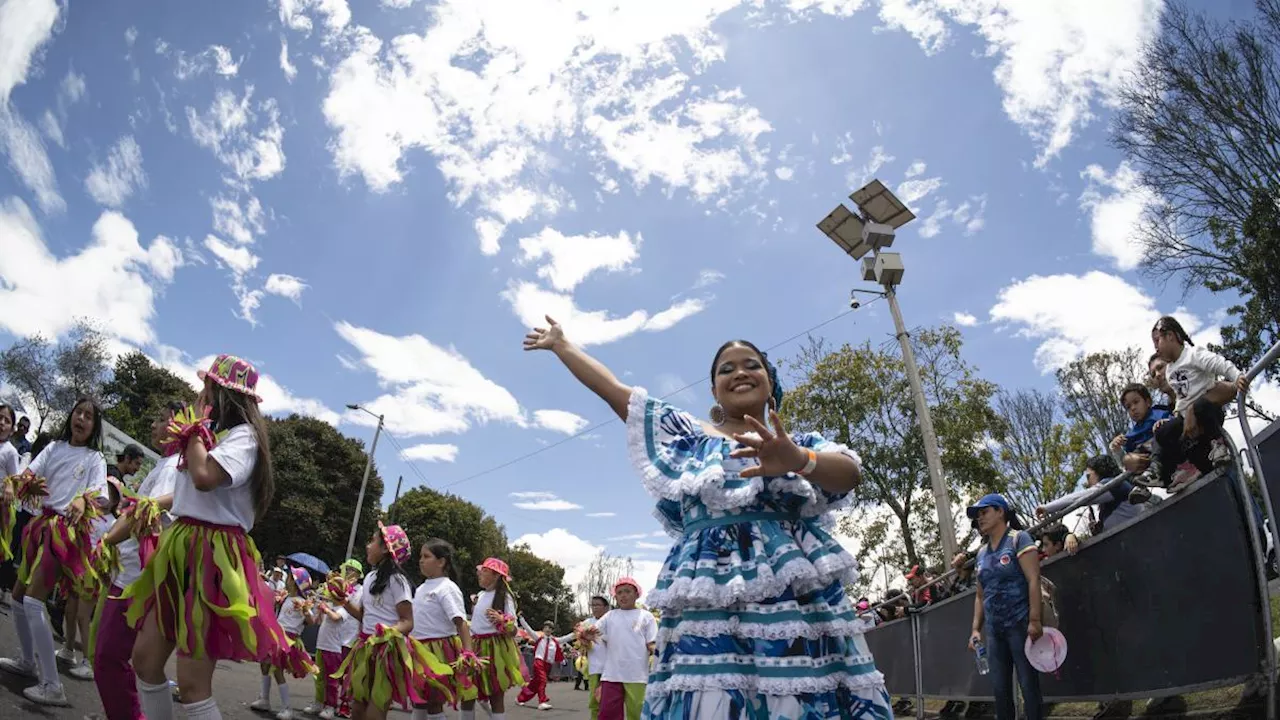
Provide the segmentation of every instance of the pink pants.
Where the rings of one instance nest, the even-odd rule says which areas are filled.
[[[336,673],[350,650],[344,647],[341,653],[323,650],[320,651],[322,663],[321,669],[324,677],[324,705],[336,709],[340,707],[342,680],[333,678],[331,674]]]
[[[100,620],[93,662],[94,678],[107,720],[146,720],[140,707],[131,657],[137,634],[126,622],[125,614],[130,602],[112,597],[122,592],[122,588],[112,587],[103,608],[103,613]]]

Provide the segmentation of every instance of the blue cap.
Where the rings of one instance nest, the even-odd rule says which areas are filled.
[[[995,507],[1003,509],[1007,513],[1011,513],[1012,509],[1007,500],[1001,494],[993,493],[984,496],[976,503],[968,507],[966,511],[967,516],[971,519],[975,519],[980,509],[990,507]]]

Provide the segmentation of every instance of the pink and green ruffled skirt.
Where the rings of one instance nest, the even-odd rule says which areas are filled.
[[[18,573],[19,580],[28,588],[33,585],[33,580],[39,578],[46,589],[58,588],[68,595],[73,591],[78,580],[83,576],[93,577],[92,562],[92,551],[89,534],[70,524],[65,517],[48,508],[44,508],[43,512],[28,522],[22,536],[23,557]]]
[[[267,661],[271,666],[300,679],[320,672],[314,660],[307,652],[299,636],[286,632],[289,641],[288,645],[282,646],[277,649],[272,658]]]
[[[507,689],[525,685],[528,681],[521,669],[520,653],[514,639],[509,635],[502,633],[472,635],[473,650],[480,659],[489,661],[475,679],[476,690],[479,700],[488,700],[493,697],[502,695]]]
[[[427,704],[437,703],[455,705],[460,701],[472,701],[477,699],[477,688],[471,677],[461,675],[455,667],[453,674],[446,678],[452,692],[452,697],[432,686],[419,688],[420,692],[426,699]],[[441,664],[453,668],[463,653],[460,637],[454,636],[421,639],[419,644]]]
[[[393,705],[424,705],[433,691],[448,704],[456,703],[451,668],[417,640],[405,636],[394,628],[382,627],[379,633],[371,636],[363,633],[333,677],[344,682],[344,695],[351,697],[353,702],[373,705],[382,711]]]
[[[239,526],[223,526],[183,517],[162,532],[156,549],[139,578],[125,589],[120,597],[132,601],[125,620],[136,629],[147,616],[155,615],[162,632],[182,656],[222,660],[270,662],[281,648],[287,648],[291,642],[274,615],[274,594],[258,574],[260,556],[252,540]]]

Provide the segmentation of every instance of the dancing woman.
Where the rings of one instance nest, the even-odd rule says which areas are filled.
[[[622,383],[607,368],[568,341],[559,325],[547,317],[548,328],[536,328],[524,339],[525,350],[551,350],[580,382],[603,399],[626,424],[629,453],[646,489],[657,499],[657,517],[675,540],[648,603],[662,611],[655,664],[645,693],[645,719],[720,718],[734,720],[762,717],[789,719],[891,718],[890,700],[843,587],[856,579],[856,562],[829,533],[825,523],[861,479],[857,453],[814,434],[787,434],[776,411],[782,395],[775,369],[753,344],[738,340],[724,344],[714,356],[710,373],[714,402],[706,422]],[[772,429],[760,421],[767,413]]]

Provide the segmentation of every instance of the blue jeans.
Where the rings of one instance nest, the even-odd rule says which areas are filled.
[[[1040,720],[1044,718],[1038,671],[1031,666],[1025,655],[1025,644],[1027,637],[1026,624],[1024,620],[1009,627],[996,627],[988,623],[986,630],[988,658],[995,699],[997,720],[1016,720],[1016,711],[1013,689],[1013,676],[1015,669],[1025,705],[1026,720]]]

